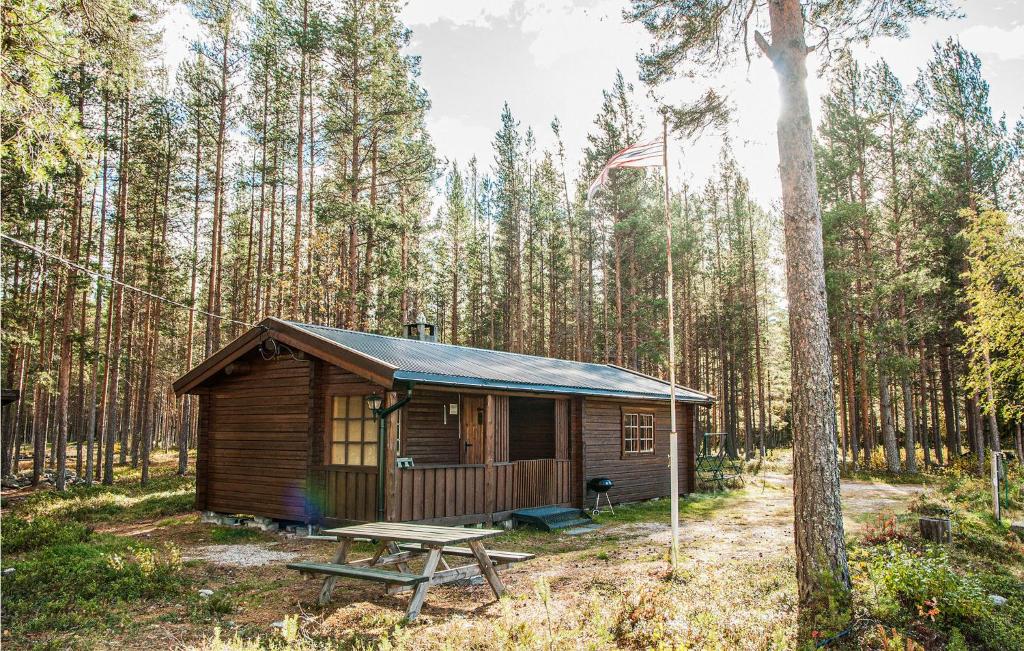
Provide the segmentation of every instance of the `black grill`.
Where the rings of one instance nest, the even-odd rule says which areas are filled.
[[[589,480],[587,485],[589,490],[598,493],[606,493],[614,486],[614,482],[610,479],[601,477]]]

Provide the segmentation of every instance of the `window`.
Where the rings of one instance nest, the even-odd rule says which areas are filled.
[[[365,396],[334,396],[331,403],[329,463],[334,465],[375,466],[377,462],[377,425],[366,403]]]
[[[631,411],[622,411],[622,456],[651,455],[655,453],[655,435],[654,414],[649,412]]]

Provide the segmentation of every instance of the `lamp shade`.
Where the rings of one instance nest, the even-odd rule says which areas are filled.
[[[372,394],[368,396],[367,395],[366,400],[367,404],[371,411],[371,412],[375,412],[379,410],[383,402],[383,397],[378,394]]]

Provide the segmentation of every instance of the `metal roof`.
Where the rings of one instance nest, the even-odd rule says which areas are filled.
[[[663,400],[669,400],[669,384],[659,379],[613,365],[588,363],[380,335],[295,322],[289,324],[348,349],[377,360],[394,368],[393,379],[431,384],[535,392]],[[709,404],[714,399],[707,394],[676,385],[677,401]]]

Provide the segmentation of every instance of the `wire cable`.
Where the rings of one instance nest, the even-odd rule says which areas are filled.
[[[57,261],[68,267],[74,268],[94,277],[102,279],[130,290],[166,303],[192,311],[205,316],[214,318],[248,327],[254,327],[254,324],[249,323],[228,317],[211,313],[189,305],[161,296],[149,291],[118,280],[108,275],[90,269],[82,265],[6,234],[0,233],[0,237],[17,245],[41,255]]]

